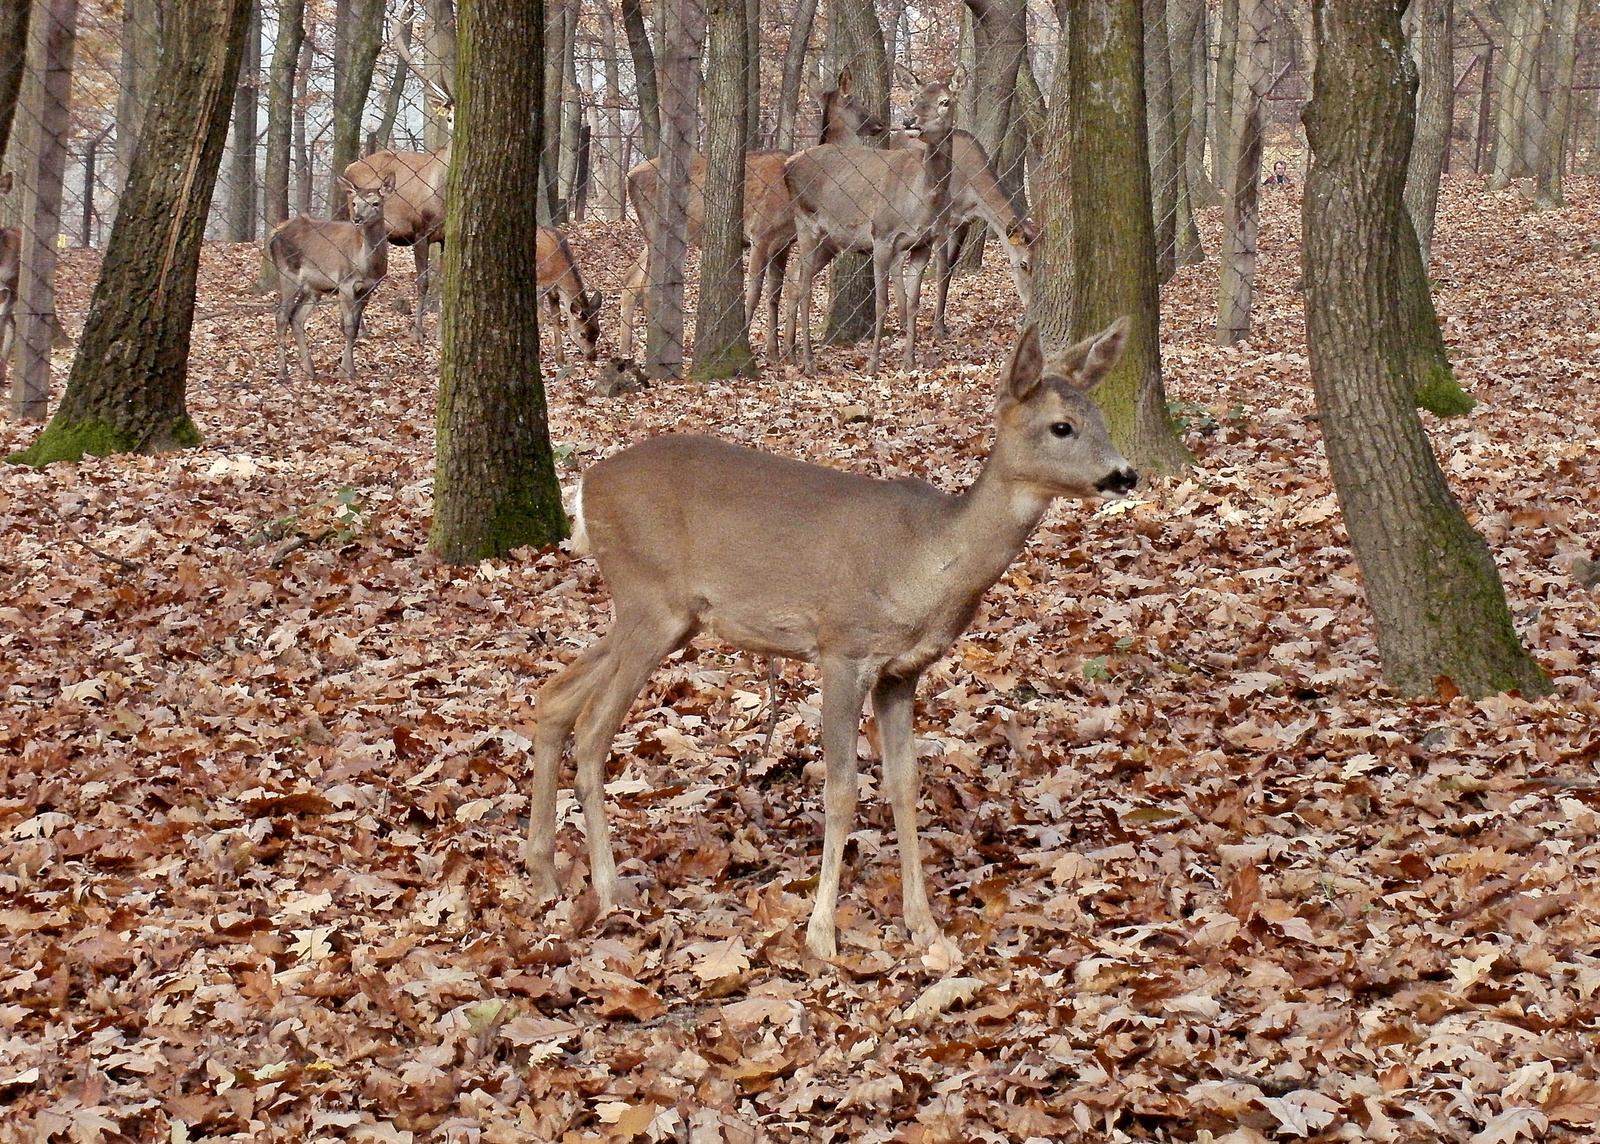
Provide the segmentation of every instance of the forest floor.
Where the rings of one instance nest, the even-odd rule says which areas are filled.
[[[770,757],[765,662],[703,640],[657,672],[619,741],[610,790],[615,847],[638,904],[597,925],[570,791],[559,842],[569,897],[548,910],[531,902],[521,867],[526,752],[538,687],[607,626],[607,595],[591,561],[554,551],[456,569],[428,556],[436,359],[401,336],[409,319],[378,298],[357,381],[277,384],[270,307],[251,293],[253,247],[206,248],[189,393],[203,448],[0,475],[0,1141],[832,1141],[932,1144],[1098,1140],[1594,1140],[1600,1120],[1600,622],[1571,565],[1600,539],[1600,182],[1577,180],[1570,207],[1535,216],[1514,196],[1450,187],[1437,239],[1437,302],[1473,414],[1428,426],[1450,483],[1495,550],[1519,629],[1557,683],[1553,698],[1404,703],[1383,687],[1364,596],[1328,479],[1308,378],[1298,281],[1297,190],[1266,199],[1256,336],[1229,350],[1211,345],[1216,261],[1185,270],[1164,294],[1166,378],[1197,467],[1118,505],[1059,504],[920,692],[924,848],[936,911],[964,961],[920,957],[900,929],[897,847],[867,761],[834,965],[809,957],[802,942],[820,841],[817,678],[808,665],[784,664]],[[877,476],[918,475],[953,490],[977,473],[1018,305],[1003,273],[958,282],[942,365],[868,379],[859,348],[826,351],[816,380],[780,368],[738,384],[667,384],[624,398],[590,396],[591,366],[548,379],[553,437],[582,466],[656,431],[699,430]],[[624,223],[576,227],[576,253],[612,300],[635,236]],[[76,252],[63,263],[66,327],[80,327],[95,260]],[[312,319],[320,367],[337,365],[336,315],[326,306]],[[0,425],[0,450],[20,448],[36,430]],[[411,289],[405,254],[385,295]]]

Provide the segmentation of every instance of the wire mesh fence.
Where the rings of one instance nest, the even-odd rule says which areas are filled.
[[[619,298],[601,298],[586,282],[571,245],[540,233],[557,333],[583,356],[608,346],[651,372],[674,374],[693,361],[702,331],[732,329],[764,356],[789,353],[792,342],[860,339],[878,325],[898,339],[915,320],[942,334],[942,295],[985,258],[1013,282],[1020,314],[1028,302],[1038,194],[1058,173],[1040,162],[1042,134],[1057,130],[1065,29],[1052,6],[1020,0],[881,0],[865,12],[833,0],[744,0],[741,46],[732,50],[707,31],[727,5],[547,0],[542,183],[530,189],[531,223],[555,229],[632,219],[638,228]],[[390,176],[384,216],[391,244],[414,246],[421,285],[439,264],[427,251],[442,237],[455,60],[453,0],[256,0],[206,237],[215,241],[261,242],[290,216],[344,221],[352,188],[374,189]],[[15,119],[3,160],[11,190],[0,199],[0,312],[18,332],[0,355],[12,370],[13,411],[37,415],[56,331],[52,286],[61,251],[105,245],[136,153],[163,52],[163,12],[178,0],[37,0],[10,50],[23,62]],[[1299,117],[1310,92],[1316,55],[1309,0],[1143,0],[1144,66],[1153,217],[1162,272],[1215,253],[1226,283],[1250,281],[1252,199],[1295,191],[1310,162]],[[1583,0],[1416,0],[1407,19],[1420,83],[1414,160],[1453,178],[1478,177],[1543,209],[1563,202],[1563,178],[1600,165],[1600,17]],[[906,123],[933,80],[950,84],[949,122]],[[743,126],[736,160],[710,146],[729,99],[733,90]],[[715,280],[704,280],[697,245],[733,228],[741,237],[743,263],[706,248]],[[1224,217],[1222,250],[1205,252],[1196,221],[1212,210]],[[1247,319],[1220,314],[1219,337],[1238,336]],[[931,287],[933,305],[911,312],[919,278]],[[391,282],[417,308],[417,335],[426,335],[420,297]],[[682,17],[679,42],[665,36],[671,13]],[[674,52],[687,59],[682,82],[673,81]],[[735,180],[739,219],[727,218]]]

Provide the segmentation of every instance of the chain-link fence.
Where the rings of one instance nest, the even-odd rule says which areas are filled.
[[[615,265],[581,267],[585,244],[546,234],[548,284],[562,339],[585,355],[615,352],[656,373],[676,373],[695,360],[697,338],[747,339],[763,357],[829,341],[861,340],[879,320],[888,336],[902,338],[908,315],[896,302],[926,276],[925,338],[943,334],[941,297],[985,256],[1024,303],[1029,295],[1038,193],[1059,173],[1040,160],[1068,40],[1053,6],[1021,0],[883,0],[867,9],[834,0],[745,0],[738,47],[717,40],[718,4],[643,5],[632,0],[547,0],[543,179],[529,194],[531,223],[564,231],[611,225],[626,249]],[[342,218],[351,181],[388,189],[384,219],[392,242],[417,248],[419,271],[442,233],[455,60],[453,0],[257,0],[206,235],[216,241],[259,242],[288,217]],[[1225,278],[1218,336],[1247,332],[1257,197],[1295,190],[1310,162],[1298,116],[1310,93],[1315,48],[1309,0],[1142,0],[1152,208],[1162,275],[1213,254]],[[25,63],[4,169],[13,184],[1,201],[0,285],[19,334],[3,356],[13,368],[13,410],[37,415],[56,331],[53,280],[61,252],[104,245],[134,158],[162,56],[163,12],[179,0],[36,0],[12,52]],[[1478,177],[1544,208],[1563,201],[1563,175],[1592,171],[1600,159],[1600,16],[1584,0],[1415,0],[1407,17],[1420,80],[1413,179]],[[696,247],[727,216],[729,145],[714,142],[733,118],[742,123],[744,266],[712,252],[710,289]],[[869,264],[873,245],[892,267],[887,307]],[[1412,203],[1424,243],[1431,239],[1432,200],[1424,193]],[[934,81],[950,84],[944,111],[924,103]],[[1201,226],[1210,210],[1223,218],[1220,233]]]

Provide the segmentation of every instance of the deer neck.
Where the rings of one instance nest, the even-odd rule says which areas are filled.
[[[955,508],[946,538],[950,550],[958,554],[949,566],[959,579],[970,582],[980,591],[991,585],[1014,560],[1055,499],[1055,494],[1009,475],[997,454],[992,454],[976,481],[955,499]]]
[[[387,245],[389,234],[385,215],[380,212],[375,218],[360,224],[363,255],[370,259],[380,249]]]
[[[952,131],[946,130],[931,137],[925,133],[926,150],[922,171],[928,201],[936,217],[948,212],[950,204],[953,178]]]

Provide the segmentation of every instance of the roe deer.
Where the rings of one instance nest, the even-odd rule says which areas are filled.
[[[586,360],[592,361],[596,359],[599,334],[598,315],[604,300],[600,291],[587,292],[565,237],[555,228],[538,227],[536,245],[538,288],[551,314],[559,321],[563,316],[574,344]],[[564,341],[558,328],[555,332],[556,357],[559,364],[566,365]]]
[[[21,226],[0,227],[0,385],[4,384],[10,364],[15,342],[15,308],[20,276]],[[0,195],[8,194],[13,188],[13,173],[7,172],[0,176]]]
[[[793,204],[785,183],[786,152],[756,150],[745,154],[744,231],[750,252],[745,291],[746,321],[753,321],[766,284],[770,282],[766,345],[768,357],[777,357],[780,292],[795,231]],[[822,142],[857,145],[883,133],[883,125],[852,93],[848,70],[839,77],[838,86],[822,96]],[[619,344],[623,356],[632,356],[634,315],[644,302],[648,321],[649,242],[647,238],[622,290]],[[628,194],[647,237],[657,218],[656,197],[659,161],[651,158],[627,172]],[[691,155],[688,236],[691,245],[698,245],[704,218],[705,156]]]
[[[969,224],[982,219],[1002,244],[1024,311],[1031,303],[1031,253],[1039,232],[1032,220],[1017,214],[999,181],[981,142],[968,131],[956,130],[953,136],[953,172],[948,234],[935,245],[936,301],[933,322],[933,338],[942,339],[946,334],[946,304],[955,261]]]
[[[317,220],[301,215],[276,227],[268,239],[269,253],[278,276],[279,301],[276,314],[280,381],[288,381],[288,361],[284,333],[292,323],[303,373],[308,380],[315,380],[305,329],[306,318],[321,295],[338,293],[345,341],[340,370],[346,379],[354,379],[353,346],[361,330],[362,315],[371,292],[386,275],[389,239],[385,219],[385,203],[394,194],[394,180],[386,176],[376,188],[361,188],[344,179],[352,221]]]
[[[385,202],[384,217],[390,245],[412,247],[416,271],[416,305],[413,336],[420,345],[425,339],[425,308],[430,279],[430,246],[443,243],[446,210],[445,189],[449,165],[449,148],[429,152],[380,151],[347,165],[344,180],[361,190],[372,190],[389,181],[393,189]]]
[[[899,843],[905,922],[919,944],[944,942],[928,903],[918,847],[912,708],[917,679],[967,628],[984,594],[1013,560],[1057,496],[1123,495],[1138,477],[1112,443],[1100,412],[1086,394],[1122,354],[1126,319],[1074,347],[1047,369],[1035,328],[1024,329],[1009,359],[997,402],[995,442],[979,478],[961,494],[951,496],[915,479],[880,481],[696,436],[657,436],[600,462],[585,473],[576,502],[576,541],[588,544],[611,590],[615,620],[608,634],[544,686],[537,698],[529,837],[525,857],[535,895],[558,896],[555,854],[557,785],[562,755],[575,727],[576,790],[583,810],[592,882],[603,909],[615,905],[619,886],[605,819],[603,782],[611,741],[657,663],[703,631],[751,652],[819,662],[822,676],[825,828],[820,878],[806,944],[819,957],[833,956],[842,857],[857,798],[856,744],[863,701],[871,693],[882,745],[884,788],[892,805]]]
[[[872,252],[875,290],[875,320],[869,371],[878,372],[891,269],[898,267],[901,273],[900,306],[905,335],[904,362],[906,369],[915,368],[915,318],[922,278],[933,247],[948,227],[953,177],[952,143],[954,103],[950,86],[935,82],[923,88],[905,121],[907,133],[919,136],[921,147],[887,151],[825,144],[796,154],[787,162],[786,181],[795,204],[796,243],[799,254],[798,285],[791,303],[802,348],[802,367],[809,376],[815,372],[810,325],[811,295],[816,274],[842,251]]]

